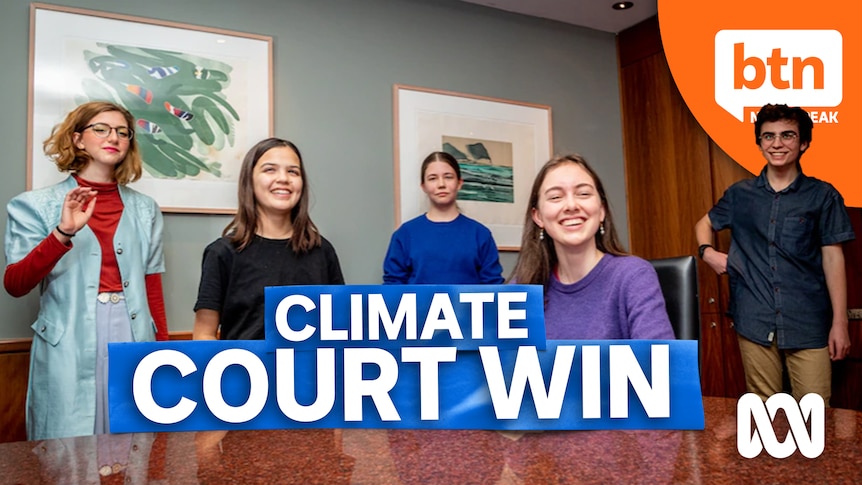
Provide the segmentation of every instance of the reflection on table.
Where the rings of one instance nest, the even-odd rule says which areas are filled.
[[[630,482],[649,483],[728,483],[771,482],[862,483],[862,412],[838,409],[826,410],[826,449],[820,457],[809,460],[797,452],[782,461],[763,453],[754,459],[741,458],[736,449],[736,399],[704,398],[707,428],[703,431],[570,431],[526,432],[403,430],[318,429],[109,435],[0,444],[0,483],[384,483],[501,483],[505,484]],[[774,425],[781,441],[787,428],[781,412]]]

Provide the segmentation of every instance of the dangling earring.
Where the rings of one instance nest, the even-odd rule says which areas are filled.
[[[540,232],[538,237],[539,241],[542,241],[544,238],[544,232],[543,228],[540,228]]]
[[[599,232],[601,236],[605,235],[605,232],[604,223],[603,220],[600,224]]]

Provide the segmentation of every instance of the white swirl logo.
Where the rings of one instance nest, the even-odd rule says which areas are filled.
[[[816,458],[823,452],[825,445],[825,405],[821,396],[814,393],[806,394],[797,404],[791,395],[781,393],[770,396],[765,403],[756,394],[748,393],[739,398],[737,409],[737,443],[738,451],[744,458],[753,458],[758,456],[764,448],[770,456],[780,459],[786,458],[793,454],[797,447],[802,455],[808,458]],[[790,430],[783,442],[778,441],[772,423],[779,409],[783,409],[787,417]],[[756,429],[752,432],[751,425],[753,417]],[[810,421],[810,435],[806,426],[806,421]]]

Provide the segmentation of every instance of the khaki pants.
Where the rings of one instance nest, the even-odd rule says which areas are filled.
[[[776,393],[782,392],[783,376],[782,356],[786,365],[794,399],[798,401],[807,393],[818,393],[828,408],[831,395],[831,361],[829,355],[828,346],[816,349],[780,350],[774,341],[769,347],[758,344],[738,335],[739,343],[748,391],[759,395],[764,400]]]

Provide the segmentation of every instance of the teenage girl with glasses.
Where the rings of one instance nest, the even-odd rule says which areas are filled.
[[[168,336],[161,277],[165,269],[162,248],[163,217],[155,200],[126,186],[142,176],[142,162],[133,132],[134,118],[125,108],[108,102],[88,102],[71,111],[44,143],[44,151],[68,177],[58,184],[18,195],[9,202],[5,244],[7,266],[3,281],[7,293],[19,298],[40,285],[40,309],[34,324],[26,415],[28,440],[109,433],[107,401],[107,343],[112,342],[166,340]]]

